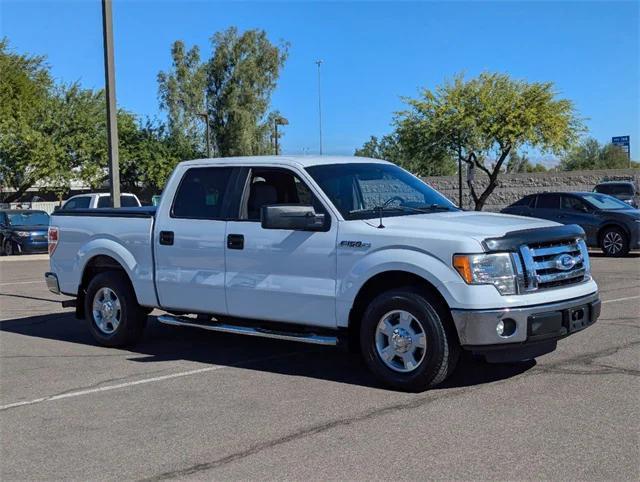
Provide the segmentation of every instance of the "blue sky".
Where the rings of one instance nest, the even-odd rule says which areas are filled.
[[[330,154],[350,154],[372,135],[389,133],[393,113],[403,108],[401,96],[416,96],[420,87],[432,88],[461,71],[472,77],[483,71],[500,71],[528,81],[553,81],[561,95],[572,99],[589,127],[591,135],[604,142],[614,135],[631,135],[632,158],[640,159],[639,2],[326,2],[219,2],[114,0],[114,19],[117,97],[119,105],[142,116],[162,117],[157,100],[157,73],[170,67],[169,47],[174,40],[181,39],[189,45],[198,44],[206,57],[210,52],[209,39],[214,32],[236,24],[240,29],[259,28],[266,30],[272,42],[281,39],[291,42],[290,55],[272,99],[272,107],[280,110],[290,121],[283,142],[283,153],[318,152],[318,138],[316,58],[324,61],[322,68],[324,151]],[[85,87],[99,88],[104,85],[100,0],[39,2],[0,0],[0,35],[8,37],[14,50],[46,55],[56,78],[65,82],[78,81]]]

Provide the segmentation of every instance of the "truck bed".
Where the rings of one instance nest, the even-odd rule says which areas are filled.
[[[146,306],[154,306],[157,302],[154,286],[154,258],[152,238],[155,221],[156,207],[138,207],[134,208],[108,208],[69,210],[60,210],[53,213],[51,217],[50,226],[59,228],[59,241],[55,253],[51,258],[51,269],[59,276],[60,290],[66,294],[76,296],[86,264],[97,257],[106,256],[113,258],[124,268],[132,281],[139,304]]]

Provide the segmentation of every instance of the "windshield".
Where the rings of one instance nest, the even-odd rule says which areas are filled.
[[[352,163],[311,166],[307,170],[346,220],[374,218],[380,216],[397,216],[458,209],[445,197],[414,176],[393,164],[371,163]]]
[[[32,226],[49,225],[49,216],[46,212],[42,211],[31,212],[7,213],[10,224],[16,226]]]
[[[597,194],[586,194],[582,196],[584,200],[593,206],[599,209],[606,210],[614,210],[633,209],[631,206],[611,196],[602,194]]]
[[[595,191],[599,193],[613,195],[623,195],[634,196],[634,191],[633,186],[629,184],[603,184],[596,186]]]

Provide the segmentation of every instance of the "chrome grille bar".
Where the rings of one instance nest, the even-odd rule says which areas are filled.
[[[579,268],[571,271],[542,275],[536,275],[538,283],[551,283],[581,277],[583,277],[585,273],[585,268]]]
[[[541,248],[531,248],[532,256],[535,257],[543,256],[554,255],[565,253],[577,252],[579,249],[573,241],[571,244],[566,244],[558,246],[554,246]]]
[[[542,261],[535,261],[535,267],[536,271],[546,269],[552,269],[556,268],[556,262],[555,258],[550,260]],[[576,261],[577,259],[576,265],[578,265],[583,262],[583,255],[581,255],[575,256]]]

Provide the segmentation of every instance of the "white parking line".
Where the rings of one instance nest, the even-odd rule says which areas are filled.
[[[625,301],[629,300],[636,299],[640,298],[640,295],[635,295],[637,296],[633,296],[620,298],[609,300],[602,301],[602,304],[610,303],[615,302]]]
[[[34,254],[32,255],[6,256],[0,257],[0,263],[9,262],[17,262],[38,261],[49,260],[49,254]]]
[[[40,280],[28,281],[8,282],[4,282],[0,283],[0,286],[21,285],[22,284],[33,284],[40,283],[44,284],[45,283],[44,278]]]
[[[162,381],[177,378],[203,373],[210,372],[226,368],[237,367],[241,365],[281,358],[299,354],[301,352],[292,352],[285,354],[243,361],[230,365],[215,365],[202,368],[160,376],[112,385],[90,389],[67,392],[62,394],[38,398],[26,401],[12,403],[0,406],[0,411],[18,407],[71,398],[102,392]]]

